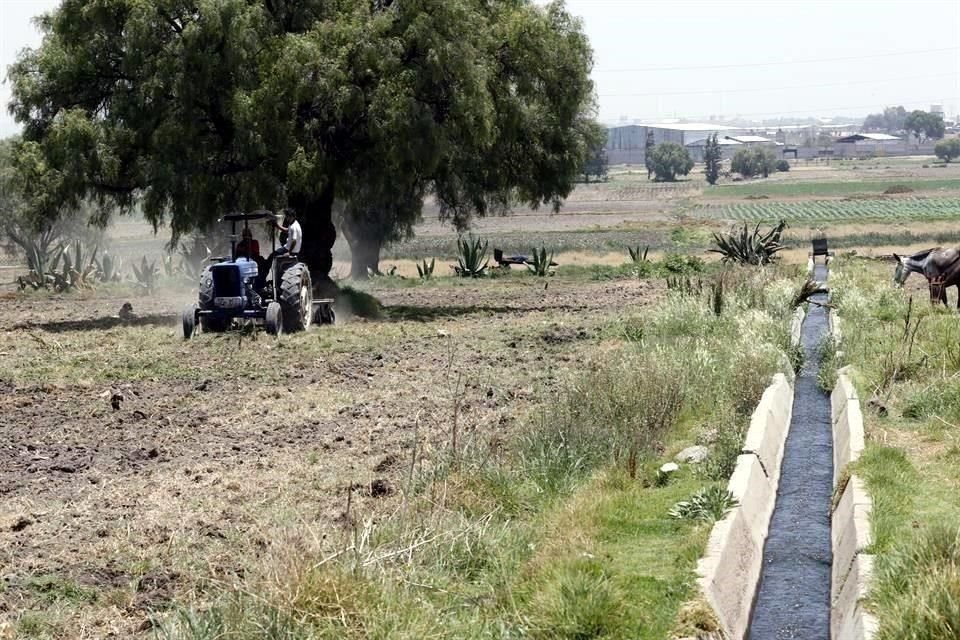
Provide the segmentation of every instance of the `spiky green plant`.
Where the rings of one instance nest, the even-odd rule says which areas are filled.
[[[62,290],[69,290],[75,288],[90,288],[97,269],[96,265],[97,247],[88,255],[81,241],[77,239],[72,248],[66,249],[62,254],[62,269],[56,281],[55,288]]]
[[[759,222],[751,234],[746,222],[741,230],[722,234],[713,233],[716,247],[709,251],[721,254],[723,262],[731,262],[748,265],[765,265],[771,263],[775,258],[775,254],[786,248],[781,243],[781,237],[788,224],[782,219],[778,225],[765,233],[760,232]]]
[[[421,264],[417,264],[417,269],[420,279],[427,280],[431,279],[433,275],[435,267],[435,258],[432,258],[429,264],[424,258]]]
[[[530,272],[539,277],[544,277],[552,274],[551,267],[555,266],[553,259],[554,254],[552,251],[548,253],[544,246],[540,250],[532,249],[532,260],[528,261],[526,265]]]
[[[52,245],[41,238],[25,238],[27,264],[29,272],[26,276],[21,276],[16,280],[21,291],[29,287],[34,290],[54,287],[58,277],[57,270],[67,246],[63,243]]]
[[[120,282],[122,278],[121,272],[122,264],[121,258],[117,257],[115,258],[108,253],[104,252],[99,260],[95,260],[96,270],[96,277],[102,282]]]
[[[155,292],[158,279],[160,275],[160,271],[155,262],[149,262],[145,256],[143,256],[139,268],[135,262],[132,266],[134,274],[136,287],[145,295],[150,295]]]
[[[207,261],[212,255],[212,251],[204,236],[200,235],[195,235],[189,245],[185,242],[181,242],[178,249],[178,253],[180,257],[180,272],[188,282],[193,282],[198,281]]]
[[[170,254],[166,254],[161,257],[164,275],[168,278],[172,278],[178,275],[179,271],[178,267],[174,264],[174,256]]]
[[[739,505],[735,497],[726,488],[718,486],[711,486],[703,488],[686,500],[678,502],[669,510],[668,515],[673,518],[708,522],[722,519],[727,512]]]
[[[461,277],[470,277],[475,278],[484,276],[489,262],[487,254],[489,243],[476,238],[471,235],[468,240],[461,237],[457,240],[458,248],[458,264],[453,267],[456,274]]]
[[[649,246],[645,246],[642,250],[639,246],[635,247],[628,247],[628,251],[632,262],[635,263],[648,262],[648,258]]]

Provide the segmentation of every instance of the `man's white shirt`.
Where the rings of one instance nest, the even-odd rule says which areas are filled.
[[[302,244],[302,229],[299,221],[295,221],[288,227],[287,234],[288,233],[286,247],[290,253],[297,254],[300,252]]]

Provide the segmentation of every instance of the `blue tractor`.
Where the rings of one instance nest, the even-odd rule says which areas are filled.
[[[198,301],[187,305],[181,315],[184,339],[191,339],[197,331],[224,332],[232,326],[235,320],[247,320],[262,324],[267,333],[275,335],[306,330],[315,321],[321,324],[334,324],[333,299],[313,300],[309,268],[295,255],[288,254],[277,256],[270,268],[259,255],[238,255],[238,224],[246,231],[251,222],[266,221],[276,222],[276,215],[268,211],[259,211],[251,213],[231,213],[220,220],[231,224],[231,256],[210,258],[211,263],[201,274]],[[276,251],[277,241],[273,224],[270,228],[271,243]],[[269,273],[261,274],[261,269],[269,268]]]

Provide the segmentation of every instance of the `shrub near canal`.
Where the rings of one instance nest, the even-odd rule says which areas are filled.
[[[960,425],[960,330],[954,310],[930,306],[925,290],[911,293],[890,289],[890,266],[839,261],[831,275],[832,298],[842,319],[843,340],[841,364],[854,364],[856,385],[863,401],[867,447],[856,468],[865,479],[874,502],[871,520],[874,541],[869,552],[876,554],[876,568],[868,605],[880,620],[879,640],[931,640],[957,637],[960,632],[960,521]]]
[[[769,269],[727,273],[723,304],[717,305],[715,291],[673,291],[646,317],[627,317],[611,322],[598,339],[594,357],[575,368],[555,396],[543,397],[539,410],[503,441],[472,442],[464,437],[431,467],[418,461],[415,447],[411,455],[409,481],[393,515],[376,521],[360,513],[349,514],[342,539],[325,545],[298,543],[275,545],[236,587],[204,594],[197,602],[161,619],[161,636],[168,639],[235,638],[639,638],[660,640],[676,630],[680,605],[696,598],[694,570],[712,522],[670,516],[671,508],[704,490],[726,485],[719,474],[739,452],[739,436],[771,375],[782,369],[796,284]],[[714,462],[699,469],[685,465],[670,478],[657,477],[658,466],[695,441],[714,444]]]

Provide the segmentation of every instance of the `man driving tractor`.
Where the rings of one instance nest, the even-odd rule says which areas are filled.
[[[265,284],[267,275],[276,257],[283,255],[296,255],[301,251],[303,237],[301,225],[298,221],[295,210],[288,208],[284,210],[283,225],[279,224],[271,219],[270,224],[280,230],[281,234],[286,234],[286,240],[283,245],[271,253],[266,259],[262,265],[258,265],[260,270],[259,283],[260,288]]]
[[[235,258],[242,257],[255,260],[262,257],[260,251],[259,242],[252,237],[252,231],[247,227],[243,229],[241,241],[236,245],[235,252]]]

